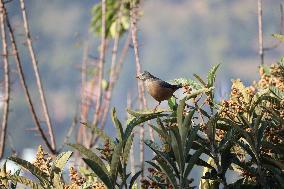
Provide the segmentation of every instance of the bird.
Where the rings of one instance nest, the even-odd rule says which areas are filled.
[[[158,100],[158,104],[154,109],[155,112],[157,108],[161,103],[162,101],[167,100],[172,97],[174,92],[179,89],[183,87],[181,84],[175,85],[171,84],[166,82],[161,79],[154,76],[147,71],[145,71],[140,74],[136,76],[136,78],[141,80],[144,82],[146,90],[157,102]]]

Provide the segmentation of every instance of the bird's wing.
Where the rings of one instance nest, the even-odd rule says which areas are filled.
[[[161,86],[167,88],[169,88],[175,90],[178,88],[177,85],[173,85],[166,82],[162,80],[159,80]]]

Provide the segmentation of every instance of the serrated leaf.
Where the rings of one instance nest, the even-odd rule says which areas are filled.
[[[195,74],[193,74],[196,79],[204,86],[202,87],[206,87],[206,83],[199,75]]]
[[[220,65],[221,64],[216,64],[218,65],[213,66],[209,72],[207,78],[207,86],[208,88],[213,86],[214,82],[215,82],[216,74],[217,71]]]
[[[174,189],[178,189],[178,187],[176,179],[174,173],[173,175],[173,170],[169,167],[170,166],[162,161],[163,160],[157,159],[157,163],[158,162],[160,166],[163,171],[167,176],[172,185],[173,185]]]
[[[160,151],[159,150],[157,146],[156,147],[152,141],[145,141],[145,144],[155,152],[159,158],[161,158],[168,163],[175,172],[177,174],[178,174],[178,170],[177,169],[174,161],[168,157],[167,158],[166,154]]]
[[[127,112],[131,115],[135,117],[144,117],[156,115],[161,115],[159,114],[164,113],[167,111],[158,110],[154,112],[152,111],[154,110],[148,111],[136,111],[129,109],[127,109]]]
[[[44,187],[39,184],[34,182],[31,180],[27,178],[22,176],[17,176],[11,175],[6,177],[8,178],[8,179],[15,182],[20,183],[33,189],[44,189]]]
[[[195,152],[190,159],[191,160],[189,160],[184,173],[184,178],[187,178],[194,166],[199,159],[200,155],[203,153],[204,147],[200,149]]]
[[[16,163],[26,169],[39,179],[42,183],[50,185],[49,178],[48,180],[48,175],[40,170],[40,169],[35,166],[29,162],[25,160],[21,159],[17,157],[9,157],[8,159]]]
[[[70,144],[68,145],[79,151],[82,156],[84,156],[93,161],[97,163],[95,164],[98,164],[105,173],[109,173],[108,172],[103,161],[95,154],[92,150],[88,149],[82,145],[80,144]]]
[[[112,158],[110,166],[110,174],[113,181],[117,180],[115,179],[117,175],[118,166],[120,161],[121,153],[122,155],[123,143],[121,142],[119,143],[118,143],[114,149],[112,156]]]
[[[109,188],[113,188],[113,184],[112,184],[111,180],[108,175],[107,172],[104,171],[101,167],[101,165],[97,164],[98,163],[89,159],[83,158],[84,162],[90,167],[101,181]]]
[[[118,120],[115,108],[113,108],[112,111],[111,117],[114,125],[115,125],[116,128],[119,141],[122,141],[123,139],[123,130],[121,122]]]
[[[142,172],[142,171],[143,170],[139,171],[136,173],[135,174],[131,179],[130,182],[129,189],[132,189],[132,187],[139,176]]]
[[[188,85],[193,88],[193,89],[198,90],[202,88],[202,85],[201,85],[195,81],[190,79],[182,78],[177,78],[179,79],[175,79],[174,82],[178,84],[181,84],[182,86],[186,86]]]
[[[133,141],[134,135],[132,134],[127,140],[125,144],[123,155],[123,160],[124,164],[127,164],[129,156]]]
[[[64,187],[64,183],[61,178],[62,172],[63,169],[67,162],[71,156],[73,152],[69,151],[67,152],[63,152],[57,156],[55,160],[53,162],[51,169],[51,174],[53,178],[53,186],[57,189],[63,189]]]
[[[149,115],[144,117],[144,116],[142,117],[138,116],[140,117],[135,117],[130,119],[127,124],[124,135],[124,140],[127,140],[130,135],[132,132],[135,126],[139,125],[140,124],[155,118],[161,117],[166,115],[160,114],[151,114]]]

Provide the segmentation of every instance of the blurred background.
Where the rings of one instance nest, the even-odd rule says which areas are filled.
[[[146,0],[142,3],[141,14],[138,24],[139,36],[139,46],[142,69],[147,70],[158,77],[167,80],[184,77],[193,79],[193,74],[196,73],[204,77],[208,71],[213,65],[221,63],[217,76],[217,91],[220,97],[226,97],[231,85],[231,78],[239,78],[248,85],[258,78],[258,66],[260,62],[258,51],[257,1],[235,0]],[[59,0],[31,0],[26,2],[26,8],[30,24],[31,32],[49,108],[58,144],[62,143],[64,137],[73,120],[74,116],[78,113],[81,92],[81,73],[80,69],[82,64],[85,44],[89,45],[89,55],[90,60],[98,58],[99,54],[98,47],[100,40],[99,36],[94,34],[90,27],[92,17],[91,9],[99,1]],[[8,128],[8,139],[5,157],[11,154],[11,146],[20,154],[27,148],[35,149],[42,141],[35,131],[28,130],[34,127],[24,96],[23,90],[19,84],[15,66],[12,65],[11,77],[13,82],[12,89],[12,95]],[[122,73],[115,88],[110,107],[117,107],[118,117],[123,121],[126,116],[127,97],[129,93],[134,100],[137,95],[137,87],[133,49],[131,47],[122,68]],[[34,74],[30,74],[32,70],[28,53],[24,41],[22,20],[18,1],[12,1],[7,6],[17,39],[23,43],[18,45],[22,53],[24,70],[33,98],[39,99],[36,89]],[[270,36],[280,31],[280,5],[284,0],[263,0],[263,28],[264,46],[269,47],[278,42]],[[270,64],[277,61],[283,54],[284,49],[282,45],[265,53],[265,64]],[[107,133],[114,135],[114,130],[109,117],[105,129]],[[150,108],[154,107],[157,103],[146,94]],[[106,64],[110,65],[110,52],[106,59]],[[162,102],[162,107],[167,107],[166,102]],[[134,103],[133,109],[137,109]],[[39,112],[39,117],[43,119]]]

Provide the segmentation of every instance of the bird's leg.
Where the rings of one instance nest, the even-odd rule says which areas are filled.
[[[157,109],[157,108],[161,103],[160,101],[158,104],[158,105],[155,106],[154,111],[155,113]]]
[[[178,99],[175,95],[171,95],[176,99]]]

